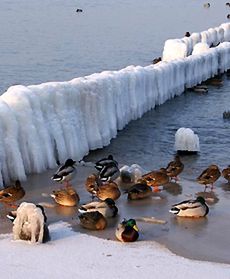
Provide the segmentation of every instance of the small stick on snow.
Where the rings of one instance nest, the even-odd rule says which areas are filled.
[[[166,224],[167,222],[167,221],[160,219],[158,219],[154,217],[138,217],[134,218],[136,221],[147,222],[147,223],[158,224]]]

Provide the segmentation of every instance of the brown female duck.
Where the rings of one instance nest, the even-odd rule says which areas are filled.
[[[217,165],[213,164],[212,164],[199,175],[201,176],[198,176],[197,181],[199,183],[205,185],[205,191],[206,189],[208,184],[211,184],[211,189],[213,189],[213,185],[216,180],[221,176],[221,173]]]
[[[104,199],[109,198],[115,200],[119,198],[121,194],[117,184],[114,182],[102,182],[96,174],[91,174],[87,179],[85,185],[88,192],[97,197],[101,200],[106,200]]]
[[[115,200],[116,200],[120,197],[121,193],[119,189],[117,184],[114,182],[108,182],[97,186],[95,189],[95,194],[98,199],[103,200],[107,199],[108,198]]]
[[[57,203],[64,206],[74,206],[78,203],[80,199],[79,196],[76,191],[72,186],[66,186],[66,187],[62,189],[56,190],[53,191],[53,195],[52,193],[51,196],[56,202]]]
[[[78,216],[80,220],[80,223],[84,228],[92,230],[102,230],[106,228],[107,224],[107,222],[105,218],[100,212],[96,211],[91,211],[93,212],[89,212],[83,213]]]
[[[10,205],[15,202],[21,199],[25,195],[25,191],[21,185],[20,181],[18,180],[16,180],[15,185],[9,186],[1,190],[0,191],[0,202],[4,203],[5,204]]]
[[[151,196],[152,194],[152,188],[150,186],[149,187],[145,181],[144,182],[135,184],[131,188],[126,191],[126,193],[128,193],[127,199],[130,200],[134,200],[147,198]]]
[[[229,183],[230,181],[230,166],[228,166],[228,167],[222,170],[222,175]]]
[[[148,186],[154,187],[154,191],[159,191],[158,186],[160,186],[168,183],[169,181],[169,176],[168,176],[165,168],[161,168],[161,169],[154,171],[152,171],[148,173],[143,175],[141,179],[143,181],[145,181]]]
[[[177,182],[178,178],[177,176],[182,172],[184,168],[184,164],[181,161],[179,156],[177,155],[176,154],[174,161],[171,161],[166,168],[166,172],[168,176],[172,179],[176,180]]]

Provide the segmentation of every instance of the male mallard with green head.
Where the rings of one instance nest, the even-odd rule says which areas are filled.
[[[138,229],[137,224],[136,226],[136,221],[133,219],[126,220],[124,219],[118,226],[115,233],[117,239],[122,242],[133,242],[137,240],[139,236]]]
[[[183,217],[195,217],[193,218],[203,217],[207,215],[209,211],[209,209],[206,203],[204,198],[200,196],[199,196],[195,199],[197,200],[187,200],[177,204],[174,204],[170,210],[170,212],[178,216]]]

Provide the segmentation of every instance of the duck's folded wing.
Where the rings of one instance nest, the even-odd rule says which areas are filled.
[[[200,207],[200,202],[188,200],[189,201],[185,201],[178,204],[173,205],[173,207],[176,207],[182,210],[193,209]]]

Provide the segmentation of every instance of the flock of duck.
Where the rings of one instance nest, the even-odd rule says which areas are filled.
[[[57,204],[64,206],[78,206],[79,216],[79,220],[82,227],[92,230],[102,230],[106,228],[107,224],[107,219],[115,217],[118,213],[118,209],[115,202],[121,196],[121,191],[117,183],[118,179],[123,183],[129,185],[125,192],[128,200],[136,200],[148,198],[155,192],[159,192],[159,186],[166,184],[171,180],[178,181],[178,175],[184,170],[184,165],[181,161],[179,155],[176,155],[174,160],[169,163],[166,168],[152,171],[148,173],[135,176],[134,171],[129,171],[124,168],[119,169],[118,163],[111,154],[109,156],[96,162],[94,166],[97,171],[89,175],[85,182],[85,189],[91,194],[92,202],[85,204],[79,206],[80,197],[71,184],[71,181],[76,172],[76,168],[77,162],[71,159],[67,159],[64,165],[60,166],[56,173],[52,176],[52,180],[58,182],[63,183],[63,187],[54,191],[50,196],[54,199]],[[208,214],[209,209],[203,197],[199,196],[193,200],[186,200],[172,206],[169,211],[177,216],[194,218],[203,217]],[[230,182],[230,166],[225,169],[221,172],[217,165],[211,165],[201,173],[197,178],[197,182],[205,186],[204,191],[209,187],[213,191],[213,186],[216,181],[221,175]],[[130,242],[135,241],[139,238],[138,228],[134,217],[128,220],[124,219],[118,226],[115,233],[117,239],[123,242]],[[15,206],[14,203],[19,200],[25,195],[25,191],[18,180],[13,185],[0,190],[0,202],[5,206]],[[12,220],[12,213],[7,215]]]

